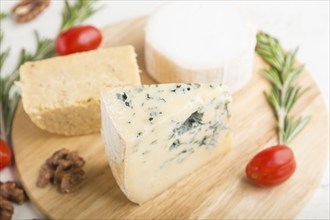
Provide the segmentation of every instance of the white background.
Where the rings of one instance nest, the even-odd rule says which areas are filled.
[[[259,28],[278,37],[283,45],[286,49],[292,49],[299,45],[298,59],[303,63],[315,79],[329,108],[329,1],[249,1],[239,2],[235,2],[247,10]],[[42,36],[55,37],[61,20],[60,14],[63,6],[63,2],[59,0],[52,0],[52,3],[46,11],[33,21],[23,25],[17,24],[10,19],[6,19],[1,25],[1,29],[5,32],[5,38],[1,50],[11,46],[11,54],[9,59],[6,63],[1,74],[10,73],[15,65],[20,48],[32,49],[35,47],[32,30],[37,29]],[[104,6],[101,11],[85,22],[100,27],[122,20],[151,13],[154,9],[165,2],[153,1],[100,1],[99,4]],[[299,219],[329,219],[329,168],[326,173],[321,184],[308,204],[296,218]],[[43,216],[29,203],[15,207],[14,219],[39,218]],[[14,178],[13,168],[7,168],[0,172],[0,178],[2,181]],[[17,1],[13,0],[1,0],[1,11],[8,12]]]

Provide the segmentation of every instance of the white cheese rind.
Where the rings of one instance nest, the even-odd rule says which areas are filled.
[[[231,97],[227,88],[216,84],[165,84],[135,87],[120,87],[104,89],[101,94],[102,134],[111,169],[118,184],[127,197],[133,202],[141,204],[156,196],[181,179],[230,149],[231,145],[231,137],[228,125],[228,108],[231,101]]]
[[[145,60],[148,73],[157,81],[161,83],[181,82],[188,83],[222,83],[228,86],[232,92],[236,92],[246,84],[251,77],[254,54],[254,50],[256,43],[256,30],[250,19],[242,12],[234,6],[227,2],[172,2],[162,7],[151,16],[148,22],[145,33]]]

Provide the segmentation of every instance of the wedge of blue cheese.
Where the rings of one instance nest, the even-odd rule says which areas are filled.
[[[217,84],[161,84],[155,85],[115,87],[103,89],[101,93],[101,107],[102,127],[101,131],[110,166],[117,183],[126,196],[133,202],[141,204],[156,196],[178,181],[214,159],[231,148],[231,134],[228,126],[229,112],[229,106],[231,102],[231,96],[227,87]]]

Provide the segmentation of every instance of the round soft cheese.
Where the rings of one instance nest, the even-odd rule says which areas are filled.
[[[177,83],[181,82],[188,83],[222,83],[226,85],[234,92],[243,87],[251,78],[256,40],[256,30],[249,17],[234,5],[227,2],[219,1],[221,2],[172,2],[165,5],[159,9],[149,18],[145,33],[145,60],[148,73],[159,83]]]

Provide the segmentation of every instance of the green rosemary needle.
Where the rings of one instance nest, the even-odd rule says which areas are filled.
[[[7,17],[7,14],[3,12],[0,12],[0,21]]]

